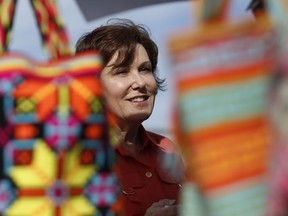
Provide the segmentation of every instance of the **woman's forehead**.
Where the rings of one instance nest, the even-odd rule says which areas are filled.
[[[147,52],[143,45],[138,43],[134,48],[133,50],[128,50],[130,51],[123,49],[116,50],[107,64],[107,66],[127,66],[131,65],[134,61],[141,59],[147,58],[148,61],[149,59],[149,57]]]

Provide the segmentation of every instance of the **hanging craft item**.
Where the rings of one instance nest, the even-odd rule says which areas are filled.
[[[15,9],[15,4],[16,0],[9,0],[11,1],[5,0],[0,0],[0,43],[0,53],[7,51],[9,42],[10,34],[13,22],[14,15]]]
[[[272,151],[271,163],[270,167],[269,188],[268,211],[267,216],[282,216],[288,214],[288,171],[288,114],[287,110],[288,106],[288,65],[287,61],[288,47],[288,27],[286,21],[288,17],[287,15],[288,11],[288,2],[284,0],[266,0],[267,11],[271,17],[278,32],[277,40],[279,41],[279,59],[277,71],[273,84],[270,101],[271,120],[274,130],[274,139]]]
[[[52,60],[42,63],[30,59],[24,55],[8,53],[9,43],[7,38],[12,26],[14,8],[17,1],[1,0],[0,4],[1,16],[1,48],[2,54],[0,58],[0,195],[1,199],[0,208],[0,215],[22,216],[63,216],[84,215],[111,216],[120,215],[117,203],[118,186],[116,177],[111,170],[113,165],[114,159],[109,132],[107,113],[103,105],[101,88],[99,78],[102,67],[102,57],[96,52],[89,52],[69,57],[70,51],[68,38],[62,25],[54,1],[34,0],[32,2],[44,43],[48,48]]]
[[[43,45],[47,48],[52,58],[58,58],[67,55],[71,54],[71,51],[69,42],[68,37],[64,28],[62,21],[59,16],[58,13],[55,0],[49,1],[31,0],[34,11],[38,25],[42,38]]]
[[[276,59],[276,44],[274,28],[267,16],[257,22],[248,20],[237,23],[232,23],[220,21],[210,22],[205,21],[198,29],[191,30],[171,38],[170,43],[174,77],[177,91],[176,98],[177,121],[176,136],[188,166],[188,179],[182,190],[183,209],[181,207],[181,215],[216,216],[246,215],[261,216],[265,215],[267,196],[267,181],[268,161],[271,144],[271,129],[268,120],[268,98],[271,81],[274,72]]]

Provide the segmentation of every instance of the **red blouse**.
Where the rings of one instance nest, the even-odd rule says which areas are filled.
[[[167,138],[157,134],[146,131],[142,126],[143,148],[138,154],[133,154],[124,149],[123,147],[119,146],[116,151],[116,158],[115,171],[120,184],[123,201],[123,209],[125,213],[125,216],[138,216],[145,215],[146,210],[154,203],[162,199],[174,199],[177,203],[179,200],[179,193],[184,176],[184,171],[180,157],[176,154],[175,145],[172,141]],[[173,166],[177,164],[172,173],[170,169],[164,167],[163,160],[169,161],[173,160]]]

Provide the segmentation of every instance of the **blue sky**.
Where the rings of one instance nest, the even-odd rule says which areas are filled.
[[[169,132],[172,125],[171,117],[174,97],[173,74],[170,63],[167,43],[171,34],[187,28],[192,29],[196,29],[197,25],[194,13],[195,5],[194,1],[176,1],[172,3],[168,3],[149,6],[144,7],[122,12],[88,22],[86,21],[75,0],[57,0],[60,12],[70,38],[73,48],[78,38],[83,34],[106,22],[110,18],[114,17],[131,19],[137,23],[145,24],[151,31],[152,37],[159,46],[159,65],[158,65],[160,77],[167,79],[167,91],[159,93],[157,97],[154,111],[150,118],[144,122],[145,127],[149,130],[173,137]],[[17,3],[15,19],[11,41],[10,50],[14,52],[21,52],[38,61],[45,61],[47,56],[41,45],[39,34],[36,26],[36,22],[30,6],[29,0],[22,0]],[[231,0],[231,8],[228,13],[231,21],[237,21],[244,18],[250,19],[252,17],[250,13],[245,10],[250,0]]]

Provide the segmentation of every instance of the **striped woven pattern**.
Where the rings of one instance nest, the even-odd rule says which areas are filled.
[[[247,22],[236,25],[222,23],[222,24],[204,26],[198,31],[188,32],[171,40],[171,47],[177,91],[178,129],[177,135],[179,143],[187,160],[188,168],[188,181],[183,190],[182,199],[184,206],[181,215],[238,216],[236,215],[264,216],[267,199],[267,178],[269,151],[271,143],[271,131],[268,122],[268,95],[275,63],[275,50],[276,44],[271,24],[263,19],[263,23]]]
[[[69,42],[68,36],[65,30],[57,8],[56,0],[31,0],[31,1],[39,28],[42,38],[42,42],[45,48],[48,49],[51,58],[58,58],[62,56],[70,55],[72,53]]]
[[[9,40],[13,22],[15,8],[16,0],[0,0],[0,53],[6,52],[9,44]]]

